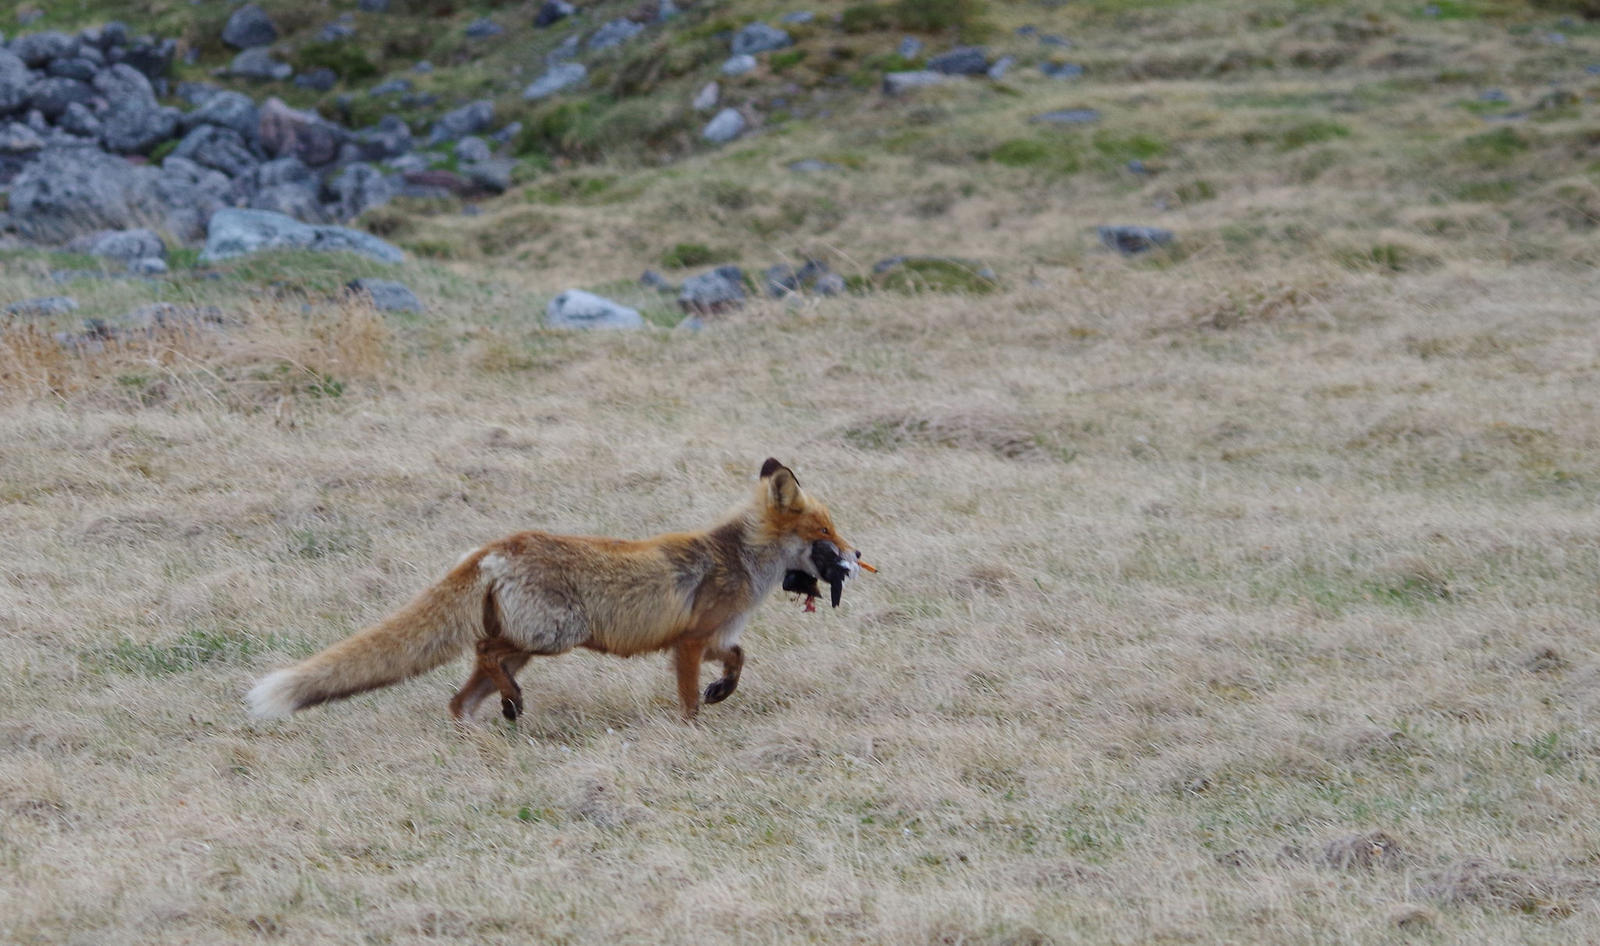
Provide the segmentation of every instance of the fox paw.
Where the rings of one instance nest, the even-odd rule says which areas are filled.
[[[703,699],[704,704],[713,704],[723,701],[734,692],[737,686],[737,679],[720,678],[707,686],[704,692]]]
[[[507,698],[502,698],[501,703],[502,714],[508,721],[516,721],[523,708],[519,702],[515,702]]]

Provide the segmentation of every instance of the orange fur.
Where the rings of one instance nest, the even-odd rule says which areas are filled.
[[[769,458],[752,502],[728,519],[705,531],[631,540],[519,532],[474,551],[437,583],[395,614],[304,661],[265,676],[246,697],[253,715],[284,716],[303,708],[398,682],[443,664],[470,647],[478,648],[475,671],[449,705],[457,717],[468,716],[490,692],[499,691],[508,718],[521,711],[521,694],[514,675],[532,655],[557,655],[580,647],[623,656],[673,649],[683,718],[692,719],[700,707],[699,666],[702,660],[721,660],[725,675],[706,690],[708,700],[716,703],[733,692],[744,657],[737,640],[753,611],[793,568],[811,572],[810,543],[827,538],[853,563],[860,555],[838,535],[826,508],[803,492],[791,470]]]

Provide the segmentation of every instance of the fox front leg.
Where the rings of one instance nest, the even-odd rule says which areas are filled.
[[[680,700],[683,721],[687,723],[693,722],[698,712],[700,702],[699,679],[700,665],[704,656],[707,643],[704,638],[683,640],[677,643],[675,650],[675,665],[678,695]]]
[[[720,702],[732,695],[737,688],[744,659],[744,653],[739,645],[730,645],[723,649],[707,649],[704,660],[717,660],[722,663],[723,675],[708,685],[704,691],[703,702],[708,705]]]

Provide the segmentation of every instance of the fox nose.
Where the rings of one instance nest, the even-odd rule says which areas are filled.
[[[854,550],[855,559],[859,560],[862,556],[860,550]]]

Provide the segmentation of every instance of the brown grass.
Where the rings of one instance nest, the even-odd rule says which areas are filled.
[[[232,264],[222,280],[75,283],[75,319],[5,326],[0,349],[0,942],[273,942],[1382,943],[1407,941],[1592,943],[1599,934],[1600,670],[1592,635],[1600,607],[1600,428],[1588,101],[1501,134],[1458,102],[1495,83],[1522,97],[1589,53],[1581,30],[1560,50],[1537,41],[1544,21],[1452,20],[1381,5],[1373,10],[1084,1],[1057,10],[990,4],[998,37],[1029,21],[1072,36],[1091,71],[1084,81],[955,85],[906,101],[818,96],[837,120],[799,120],[670,167],[571,168],[467,215],[385,217],[397,240],[426,240],[428,255],[396,272],[428,303],[424,317],[382,316],[339,291],[358,264],[298,257]],[[766,455],[788,460],[879,570],[818,615],[780,594],[757,615],[740,692],[682,728],[663,662],[575,655],[526,668],[527,716],[456,730],[443,711],[465,665],[268,726],[246,722],[239,698],[252,679],[386,614],[477,544],[521,528],[632,536],[705,525],[739,499]],[[931,253],[992,262],[997,291],[766,300],[679,331],[632,280],[680,242],[738,248],[746,267],[816,256],[853,275],[892,253]],[[50,336],[158,299],[220,308],[222,322],[65,351]],[[660,324],[636,333],[565,335],[540,328],[545,301],[577,285],[639,303]],[[1179,230],[1179,252],[1126,260],[1097,245],[1098,222],[1143,222]],[[989,160],[997,142],[1033,135],[1077,150],[1028,167]],[[53,293],[48,260],[6,260],[0,297]],[[1101,124],[1046,137],[1027,116],[1062,106],[1100,108]],[[804,156],[840,166],[819,177],[784,170]],[[1161,139],[1136,178],[1124,158]]]

